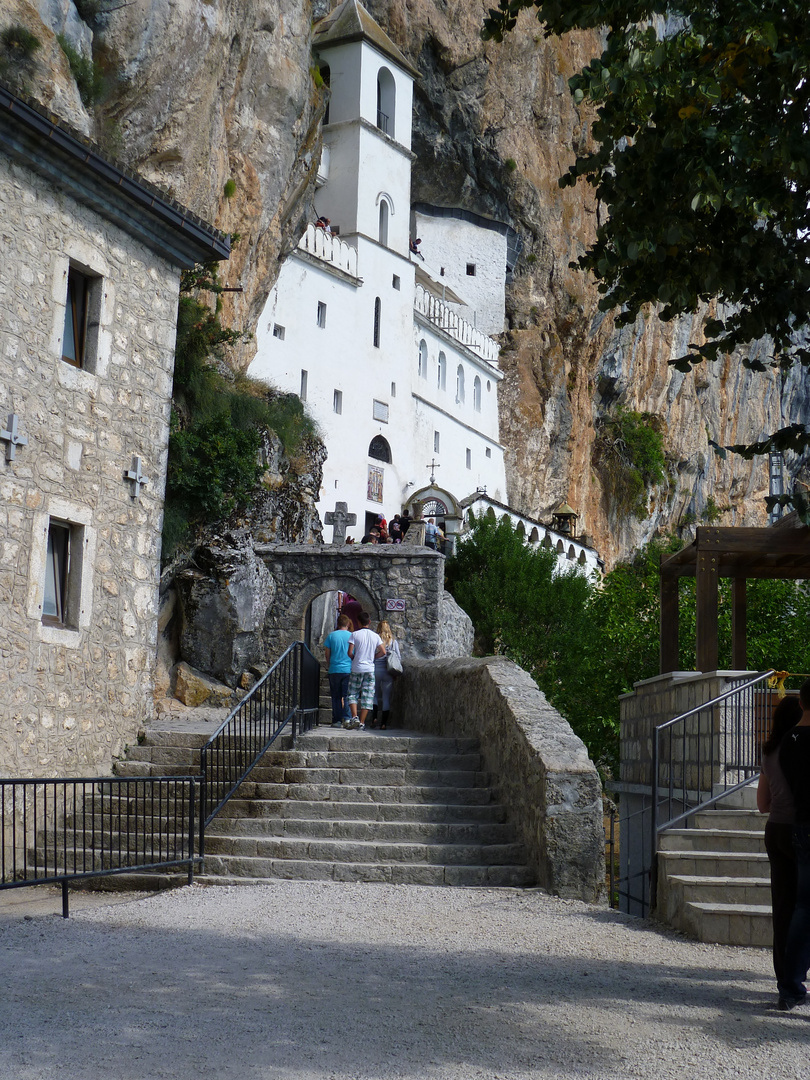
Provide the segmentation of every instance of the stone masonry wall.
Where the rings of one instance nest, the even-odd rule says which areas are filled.
[[[323,593],[338,590],[352,593],[370,613],[373,623],[384,618],[388,620],[406,658],[432,658],[440,655],[441,641],[440,629],[444,572],[444,557],[428,548],[367,545],[323,546],[269,544],[254,546],[276,583],[275,598],[266,615],[263,638],[265,656],[271,664],[290,643],[303,638],[307,608],[311,601]],[[404,600],[404,611],[386,611],[385,602],[390,599]],[[322,650],[315,648],[316,655],[322,660]]]
[[[176,269],[86,207],[56,191],[37,174],[0,157],[0,223],[3,257],[0,267],[0,422],[13,412],[27,442],[8,463],[0,451],[0,776],[103,774],[151,714],[156,632],[156,606],[179,275]],[[49,519],[71,523],[71,590],[81,577],[67,628],[44,626],[41,616]],[[90,320],[95,355],[87,371],[61,361],[68,264],[99,280]],[[135,455],[149,481],[136,500],[124,475]]]
[[[479,738],[487,769],[494,775],[501,800],[509,807],[510,818],[520,830],[540,885],[553,894],[593,901],[601,894],[604,878],[604,848],[601,782],[583,744],[556,710],[551,707],[528,674],[511,661],[497,657],[478,659],[469,657],[428,662],[411,660],[398,680],[392,707],[392,723],[437,735]]]

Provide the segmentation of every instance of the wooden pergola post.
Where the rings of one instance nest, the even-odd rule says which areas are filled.
[[[738,670],[747,670],[747,600],[746,579],[741,577],[733,577],[732,585],[732,668]]]
[[[716,670],[718,665],[718,642],[717,638],[718,624],[718,554],[715,548],[699,548],[697,557],[696,574],[696,634],[697,670],[704,672]]]
[[[662,566],[660,578],[660,640],[659,669],[661,673],[677,670],[679,659],[679,616],[678,597],[679,589],[677,577],[665,573]]]

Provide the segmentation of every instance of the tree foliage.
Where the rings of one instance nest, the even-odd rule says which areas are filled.
[[[706,301],[718,300],[717,316],[705,322],[704,340],[691,343],[686,354],[671,361],[681,370],[758,341],[762,344],[742,359],[747,366],[761,371],[768,365],[810,364],[810,138],[810,26],[806,0],[501,0],[485,22],[485,35],[498,40],[514,29],[520,10],[534,8],[548,35],[608,26],[603,52],[568,82],[576,102],[596,105],[595,151],[579,156],[559,183],[570,186],[584,177],[608,212],[598,227],[595,241],[578,262],[598,278],[602,310],[620,308],[619,326],[633,321],[645,304],[658,304],[664,321],[696,310]],[[809,434],[788,428],[771,436],[759,451],[808,446]]]

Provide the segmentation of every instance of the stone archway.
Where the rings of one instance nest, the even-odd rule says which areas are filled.
[[[322,634],[312,634],[308,616],[313,604],[319,597],[337,592],[350,593],[370,615],[373,625],[383,617],[379,598],[372,595],[366,584],[354,576],[346,575],[329,575],[318,579],[313,579],[290,600],[291,611],[298,613],[298,629],[295,635],[295,640],[304,640],[320,661],[324,660],[321,642]]]

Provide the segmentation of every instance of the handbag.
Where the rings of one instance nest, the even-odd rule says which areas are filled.
[[[394,642],[393,648],[387,655],[387,667],[389,674],[396,675],[402,674],[403,668],[397,644]]]

